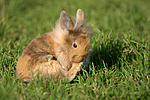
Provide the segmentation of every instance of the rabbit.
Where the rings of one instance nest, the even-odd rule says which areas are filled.
[[[39,77],[43,77],[46,79],[50,77],[55,77],[59,76],[61,80],[62,78],[69,79],[69,81],[72,81],[83,66],[88,67],[89,62],[90,58],[90,54],[91,50],[90,45],[90,36],[92,32],[88,26],[84,26],[85,22],[85,15],[83,11],[84,10],[78,9],[77,12],[76,17],[73,21],[72,18],[64,11],[60,12],[60,17],[56,24],[55,28],[53,28],[53,31],[48,33],[43,34],[32,40],[31,42],[23,52],[19,59],[17,63],[16,70],[16,77],[24,81],[32,79],[37,79],[38,75]]]

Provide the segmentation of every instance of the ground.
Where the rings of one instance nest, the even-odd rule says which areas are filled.
[[[39,0],[1,0],[0,3],[0,47],[0,95],[0,100],[7,99],[33,99],[31,100],[38,99],[60,99],[65,100],[72,99],[87,99],[91,100],[96,99],[98,100],[103,99],[129,99],[133,100],[137,99],[146,100],[150,99],[150,9],[150,4],[149,0],[107,0],[71,0],[73,1],[65,0],[47,0],[43,1]],[[49,80],[39,79],[35,81],[31,81],[30,83],[21,82],[15,78],[16,66],[19,57],[30,42],[36,37],[44,33],[52,31],[52,27],[54,27],[55,23],[58,19],[62,10],[66,11],[66,12],[74,17],[78,8],[81,8],[85,13],[86,25],[91,26],[93,33],[91,37],[91,46],[93,50],[91,54],[91,62],[89,66],[89,70],[78,74],[76,78],[72,82],[64,81],[58,81],[56,84],[55,81]]]

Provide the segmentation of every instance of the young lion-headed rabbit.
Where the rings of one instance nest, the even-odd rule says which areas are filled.
[[[91,32],[88,27],[84,26],[85,21],[85,17],[84,13],[81,9],[77,9],[76,19],[73,21],[69,15],[64,11],[61,12],[59,21],[56,23],[56,27],[54,28],[52,32],[44,34],[32,40],[32,41],[28,46],[23,52],[18,61],[17,66],[16,77],[22,80],[29,80],[35,78],[36,80],[37,76],[47,78],[52,76],[53,77],[59,76],[61,79],[64,78],[69,79],[69,81],[73,80],[78,72],[79,72],[82,66],[88,66],[89,60],[89,54],[91,50],[90,47],[90,40],[89,36]]]

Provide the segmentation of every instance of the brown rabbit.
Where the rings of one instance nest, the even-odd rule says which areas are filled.
[[[32,41],[29,45],[24,51],[22,55],[20,57],[18,61],[17,66],[16,77],[20,79],[27,80],[29,80],[33,78],[37,79],[37,76],[47,78],[52,76],[53,77],[59,76],[61,79],[64,78],[69,79],[69,81],[73,80],[78,72],[79,72],[82,66],[88,66],[89,60],[89,54],[91,50],[90,47],[90,40],[89,36],[91,32],[88,27],[83,26],[85,22],[84,20],[85,16],[83,11],[80,9],[78,9],[75,21],[72,21],[71,17],[64,11],[61,12],[60,17],[60,18],[52,32],[44,34],[32,40]]]

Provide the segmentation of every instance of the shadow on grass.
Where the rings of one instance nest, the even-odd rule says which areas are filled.
[[[113,65],[117,66],[119,68],[121,67],[120,62],[121,54],[123,50],[122,46],[120,42],[121,41],[114,42],[114,40],[107,40],[109,41],[105,41],[108,43],[104,43],[97,45],[97,43],[93,49],[93,52],[91,54],[91,66],[95,68],[94,69],[97,71],[104,67],[109,68],[107,69],[111,69]],[[89,68],[85,70],[89,73],[88,74],[92,75],[90,74],[92,74],[91,71],[92,73],[91,69],[90,70]],[[83,76],[84,72],[82,69],[79,73],[79,75]],[[74,81],[77,79],[75,77],[75,80],[74,79],[71,83],[77,82],[78,81]],[[93,65],[94,63],[94,66]]]
[[[117,65],[120,69],[120,62],[121,54],[123,50],[123,49],[120,42],[113,43],[115,42],[113,41],[109,41],[108,40],[107,45],[103,43],[102,44],[97,46],[98,47],[93,48],[93,51],[91,55],[91,62],[93,62],[96,70],[98,70],[103,67],[105,66],[105,67],[109,69],[110,68],[114,65]]]
[[[93,52],[91,54],[91,65],[96,71],[100,70],[100,69],[105,67],[109,69],[107,70],[114,68],[114,66],[118,68],[119,70],[120,68],[124,63],[121,63],[123,62],[121,61],[126,62],[129,64],[133,63],[133,60],[137,61],[136,60],[136,55],[134,51],[133,53],[131,48],[137,47],[136,46],[137,44],[130,42],[129,41],[128,46],[125,42],[118,40],[109,39],[105,41],[104,42],[95,44],[95,46],[93,48]],[[82,70],[79,74],[83,75],[83,71]],[[87,70],[90,74],[90,70],[88,69]]]

